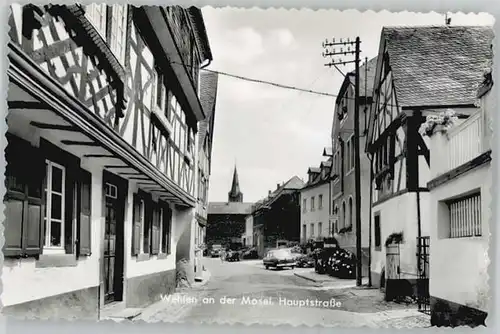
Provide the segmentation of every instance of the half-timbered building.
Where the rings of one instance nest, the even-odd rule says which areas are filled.
[[[432,245],[432,255],[429,262],[431,324],[440,326],[483,325],[488,313],[489,286],[488,281],[488,267],[489,263],[488,252],[491,217],[491,187],[492,183],[491,164],[491,142],[493,138],[492,117],[495,110],[494,96],[492,91],[493,81],[490,67],[485,74],[485,78],[478,90],[479,109],[460,124],[455,124],[445,130],[438,126],[429,133],[432,163],[428,185],[430,197],[429,215],[430,227],[430,245]]]
[[[199,98],[199,69],[212,58],[201,11],[194,8],[94,4],[88,5],[29,5],[12,5],[8,48],[9,66],[7,166],[7,191],[4,201],[6,207],[3,285],[2,303],[6,314],[19,314],[23,317],[98,318],[111,306],[134,308],[144,306],[171,292],[176,284],[176,259],[185,258],[191,261],[193,256],[192,229],[195,219],[197,183],[195,177],[197,162],[197,123],[206,117]]]
[[[335,104],[331,133],[332,149],[325,148],[323,155],[332,159],[332,167],[330,171],[329,192],[329,203],[330,213],[329,218],[332,231],[340,247],[356,254],[356,202],[355,175],[354,171],[355,161],[354,113],[355,109],[355,72],[350,72],[346,76],[340,89]],[[360,138],[358,138],[360,148],[365,146],[367,135],[369,110],[372,102],[373,82],[377,58],[375,57],[360,66],[359,72],[359,127]],[[361,213],[362,276],[368,275],[369,219],[370,200],[368,195],[370,188],[370,161],[365,154],[360,154]]]
[[[436,115],[448,109],[453,109],[460,120],[466,119],[477,112],[477,88],[482,81],[483,72],[491,58],[491,42],[493,35],[490,27],[433,26],[415,27],[384,27],[381,35],[373,95],[373,103],[370,114],[366,151],[373,162],[372,220],[373,224],[371,271],[374,285],[385,286],[386,295],[399,295],[414,294],[416,290],[422,296],[429,292],[424,283],[429,279],[426,265],[430,251],[427,241],[430,233],[429,194],[427,184],[430,179],[430,165],[440,168],[441,160],[429,148],[429,139],[418,131],[428,115]],[[417,281],[422,283],[417,290]]]
[[[206,118],[198,123],[198,168],[197,181],[198,185],[197,196],[196,224],[194,226],[194,241],[197,253],[197,259],[196,272],[199,276],[202,267],[201,263],[202,252],[205,246],[205,240],[208,211],[208,195],[211,166],[212,149],[215,115],[216,98],[217,94],[218,74],[211,72],[200,73],[200,97],[202,105],[206,115]]]

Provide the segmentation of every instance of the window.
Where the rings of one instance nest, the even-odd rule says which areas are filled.
[[[117,186],[109,183],[106,183],[105,188],[105,196],[108,197],[115,199],[117,198]]]
[[[342,204],[342,227],[346,227],[346,205],[345,200]]]
[[[374,234],[375,248],[376,250],[380,250],[381,248],[381,233],[380,218],[380,214],[376,213],[374,217]]]
[[[315,196],[311,197],[311,211],[314,211],[315,209],[315,197],[313,197]]]
[[[353,202],[352,197],[349,197],[349,225],[352,226],[353,224]]]
[[[306,205],[307,207],[307,200],[305,199],[303,199],[303,205],[302,203],[303,207],[303,210],[302,210],[304,213],[307,212]]]
[[[172,215],[172,211],[167,204],[163,204],[161,212],[161,231],[160,252],[166,254],[171,254],[171,240],[170,242],[171,236]]]
[[[346,170],[346,174],[350,173],[354,167],[354,160],[355,162],[354,156],[355,158],[354,151],[354,136],[352,136],[347,140],[347,144],[345,152],[345,158],[344,162]]]
[[[307,238],[307,225],[305,224],[303,224],[302,229],[303,227],[302,233],[303,237],[303,241],[306,242]]]
[[[318,236],[321,237],[322,235],[322,222],[319,222],[318,225]]]
[[[350,150],[351,144],[350,140],[347,140],[346,147],[346,149],[344,153],[344,164],[346,172],[347,174],[350,170],[350,166],[349,164],[350,162],[350,154],[351,148]]]
[[[140,241],[139,246],[140,244],[140,252],[141,254],[145,252],[144,244],[145,244],[144,240],[145,216],[145,204],[143,200],[140,200],[139,204],[139,208],[138,215],[139,213],[140,230],[139,239]]]
[[[165,117],[165,120],[169,120],[168,115],[168,98],[169,94],[168,93],[164,75],[159,68],[155,68],[156,84],[156,89],[155,96],[156,100],[155,102],[157,107],[162,114],[158,115],[162,118]]]
[[[64,247],[64,229],[65,207],[65,173],[66,171],[64,167],[46,159],[45,205],[44,226],[45,236],[43,244],[44,248],[63,249]]]
[[[33,147],[30,143],[7,133],[8,143],[5,153],[7,164],[6,173],[6,193],[4,199],[6,218],[4,224],[5,245],[3,250],[6,257],[21,257],[38,256],[43,252],[47,254],[53,253],[72,254],[76,261],[76,256],[91,255],[91,221],[90,217],[91,195],[91,174],[79,167],[75,157],[44,140],[40,139],[40,147]],[[69,167],[74,172],[69,175],[65,174]],[[76,248],[74,241],[78,238],[78,243]]]
[[[314,238],[314,223],[311,223],[310,226],[310,231],[311,229],[310,234],[311,238]]]
[[[351,149],[350,160],[351,158],[350,165],[351,169],[353,169],[355,165],[355,145],[353,141],[351,141]],[[354,139],[354,135],[352,138]]]
[[[125,59],[127,18],[127,5],[114,4],[112,7],[111,24],[110,39],[109,43],[111,51],[114,53],[119,62],[123,65],[125,64]]]
[[[450,221],[449,230],[449,238],[458,238],[478,236],[482,236],[481,215],[481,196],[479,192],[473,195],[466,196],[448,203]]]
[[[172,212],[166,203],[153,201],[148,195],[141,191],[134,195],[133,224],[132,247],[132,256],[146,255],[143,259],[149,258],[149,255],[155,255],[170,254],[171,222],[172,216]]]
[[[318,208],[321,209],[322,209],[323,205],[323,196],[324,195],[320,194],[318,200],[319,204],[318,202]]]
[[[86,16],[104,40],[106,40],[106,27],[107,9],[107,5],[104,3],[96,4],[98,3],[94,3],[86,6],[85,11]]]

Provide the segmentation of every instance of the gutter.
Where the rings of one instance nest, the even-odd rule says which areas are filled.
[[[208,60],[204,65],[200,66],[200,70],[205,68],[209,66],[211,64],[212,60],[211,58],[207,58],[206,60]]]

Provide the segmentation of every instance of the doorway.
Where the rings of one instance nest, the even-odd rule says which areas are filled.
[[[105,218],[104,235],[103,266],[102,265],[103,275],[104,305],[123,300],[124,268],[124,223],[125,201],[125,196],[127,192],[127,186],[126,181],[110,173],[104,172],[103,185],[104,183],[104,214]]]

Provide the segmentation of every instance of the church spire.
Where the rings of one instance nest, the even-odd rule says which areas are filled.
[[[243,195],[240,190],[239,183],[238,174],[236,164],[235,164],[231,189],[229,193],[228,194],[228,202],[243,202]]]

